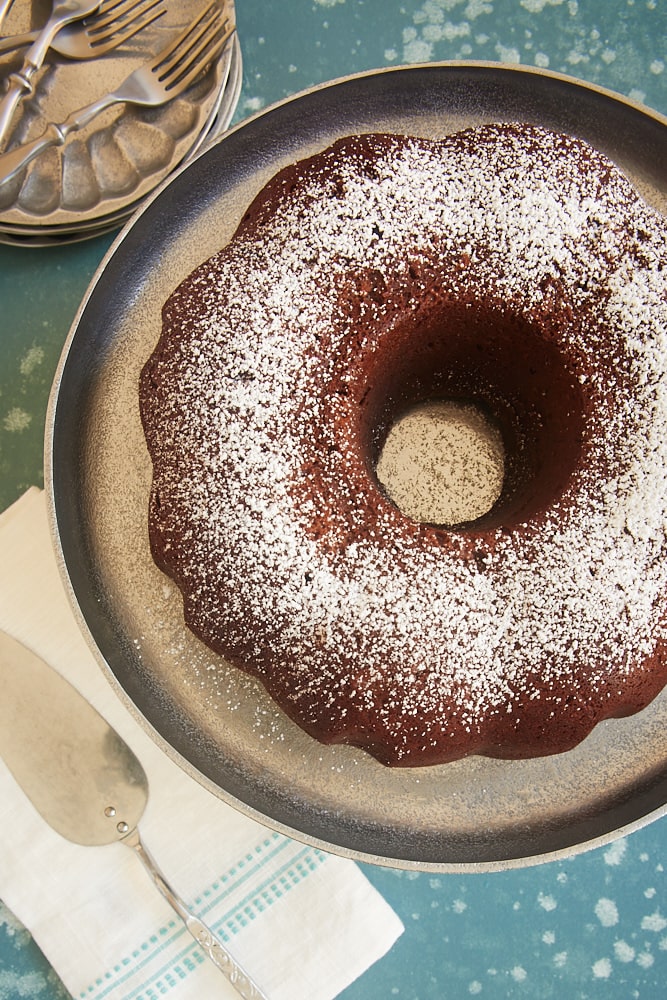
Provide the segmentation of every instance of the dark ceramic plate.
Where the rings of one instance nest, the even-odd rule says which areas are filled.
[[[88,291],[65,348],[53,390],[47,432],[46,466],[56,544],[81,625],[122,697],[171,757],[218,795],[278,830],[353,858],[401,866],[443,870],[504,868],[534,863],[602,843],[663,813],[667,799],[667,696],[660,697],[639,716],[601,724],[579,748],[557,757],[513,763],[476,757],[440,767],[389,770],[353,747],[321,747],[286,719],[257,683],[217,659],[184,628],[179,593],[156,569],[149,554],[145,522],[151,473],[137,409],[137,375],[159,336],[161,305],[178,282],[229,239],[250,199],[279,168],[350,133],[381,130],[435,136],[487,121],[524,120],[582,136],[622,166],[652,204],[664,212],[667,187],[667,120],[613,94],[554,74],[490,64],[434,64],[369,73],[320,87],[271,108],[231,132],[161,187],[115,242]]]

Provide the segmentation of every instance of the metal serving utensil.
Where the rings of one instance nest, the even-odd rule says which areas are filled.
[[[96,11],[100,5],[100,0],[56,0],[51,15],[35,41],[26,52],[21,69],[9,75],[7,90],[0,104],[0,145],[4,139],[11,123],[17,106],[21,98],[32,93],[34,88],[34,77],[41,67],[52,41],[60,29],[71,22],[82,19]]]
[[[50,124],[40,137],[0,155],[0,183],[8,180],[49,147],[64,144],[69,134],[84,127],[104,110],[120,102],[149,107],[162,105],[184,92],[221,52],[234,30],[234,26],[212,2],[179,36],[151,61],[133,72],[116,90],[72,113],[61,124]]]
[[[119,47],[165,13],[165,8],[160,8],[161,0],[107,0],[101,4],[96,14],[61,28],[51,42],[50,49],[60,55],[73,60],[85,60],[98,57]],[[0,55],[31,45],[38,37],[37,30],[27,33],[0,38]]]
[[[69,841],[88,847],[120,842],[133,850],[159,891],[183,921],[190,934],[245,1000],[267,1000],[266,996],[213,933],[189,908],[167,881],[143,843],[137,826],[148,801],[148,780],[140,761],[119,735],[76,689],[35,653],[0,630],[0,755],[35,808],[50,826]]]

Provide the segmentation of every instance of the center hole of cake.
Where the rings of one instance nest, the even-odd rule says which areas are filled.
[[[405,515],[417,521],[450,527],[479,519],[491,510],[502,493],[505,464],[505,451],[500,431],[484,412],[473,404],[456,401],[442,401],[419,405],[403,415],[391,426],[380,454],[376,469],[377,478],[390,498]]]

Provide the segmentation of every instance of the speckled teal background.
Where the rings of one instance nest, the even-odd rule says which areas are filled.
[[[667,863],[667,818],[610,845],[566,861],[503,874],[435,876],[364,867],[364,871],[402,917],[407,930],[391,952],[343,994],[345,1000],[457,1000],[471,996],[625,1000],[663,1000],[667,995],[667,905],[663,865]],[[608,87],[667,114],[667,0],[287,0],[237,0],[237,18],[244,59],[244,85],[236,117],[239,121],[278,99],[325,80],[372,68],[421,61],[485,59],[548,68]],[[112,237],[105,237],[65,248],[37,250],[0,247],[0,508],[4,508],[33,483],[42,484],[42,442],[47,399],[58,357],[80,300]],[[0,1000],[59,1000],[67,996],[27,932],[0,903]]]

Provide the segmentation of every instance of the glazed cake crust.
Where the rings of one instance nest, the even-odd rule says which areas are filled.
[[[584,142],[528,125],[491,125],[461,132],[440,141],[385,135],[352,136],[278,174],[254,200],[229,245],[190,274],[165,303],[161,339],[141,374],[140,409],[153,470],[148,531],[155,562],[180,586],[187,625],[224,659],[258,677],[285,712],[315,739],[361,746],[387,765],[414,766],[447,762],[474,753],[521,759],[570,749],[602,719],[635,713],[653,699],[667,681],[665,630],[667,487],[667,256],[663,219],[645,204],[617,168]],[[388,429],[401,412],[433,398],[472,401],[491,414],[503,433],[507,456],[504,489],[492,512],[474,523],[447,528],[413,521],[400,512],[381,489],[373,470]]]

